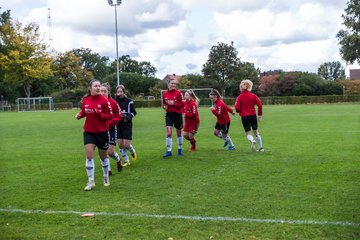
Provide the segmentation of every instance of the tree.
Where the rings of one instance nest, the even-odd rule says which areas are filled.
[[[150,62],[144,61],[139,62],[133,59],[128,55],[124,55],[119,58],[120,72],[138,73],[139,74],[143,76],[152,77],[154,77],[156,72],[156,67],[152,66]],[[114,69],[115,68],[116,70],[116,62],[115,60],[112,64],[112,68]]]
[[[93,53],[91,49],[87,48],[81,48],[79,49],[74,49],[71,51],[75,54],[74,55],[80,58],[80,61],[81,67],[91,72],[94,77],[95,78],[100,80],[104,78],[110,72],[110,68],[108,65],[109,59],[110,58],[101,56],[97,53]]]
[[[353,64],[356,60],[360,65],[360,0],[349,0],[347,7],[345,10],[345,14],[342,15],[343,21],[343,25],[345,25],[346,30],[340,30],[336,35],[338,39],[340,47],[340,53],[343,59],[348,63]]]
[[[0,28],[1,49],[0,54],[0,66],[3,79],[5,83],[15,84],[22,87],[27,98],[31,96],[31,89],[34,82],[38,80],[47,80],[53,73],[51,69],[52,60],[47,51],[46,46],[40,39],[39,26],[35,23],[30,23],[24,26],[19,21],[12,22],[9,16],[10,12],[1,15]]]
[[[221,90],[225,90],[229,86],[231,81],[239,78],[239,73],[241,69],[241,65],[240,58],[237,57],[238,51],[234,48],[233,44],[229,45],[225,43],[219,43],[212,47],[207,61],[203,66],[202,72],[205,78],[212,82],[212,86]]]
[[[322,64],[318,69],[318,75],[325,80],[331,80],[329,81],[340,80],[344,80],[345,78],[345,70],[344,68],[339,61],[335,61],[337,62],[327,62]]]
[[[89,80],[94,78],[93,72],[88,69],[84,67],[84,61],[72,51],[69,51],[64,53],[59,53],[54,60],[52,68],[55,73],[54,78],[55,84],[55,88],[59,90],[70,89],[81,87],[86,87]]]

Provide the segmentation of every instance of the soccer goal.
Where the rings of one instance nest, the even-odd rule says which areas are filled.
[[[53,101],[52,97],[32,97],[30,98],[17,98],[16,103],[18,112],[33,111],[52,111],[54,110]]]
[[[209,93],[214,89],[212,88],[189,88],[194,91],[195,95],[200,99],[200,101],[199,105],[202,106],[209,105],[210,103],[209,97]],[[187,90],[190,90],[188,89],[177,89],[182,92],[183,96]],[[163,92],[167,91],[168,90],[161,90],[161,102],[162,104],[163,96]]]

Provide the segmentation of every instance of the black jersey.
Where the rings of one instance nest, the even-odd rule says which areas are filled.
[[[129,98],[125,97],[124,98],[116,97],[115,99],[116,101],[119,105],[121,109],[122,119],[119,123],[120,124],[132,124],[132,118],[137,114],[135,108],[133,100]]]

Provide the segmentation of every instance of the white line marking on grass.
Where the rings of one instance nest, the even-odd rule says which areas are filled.
[[[110,216],[135,217],[153,218],[176,219],[183,219],[197,221],[230,221],[237,222],[274,223],[298,224],[301,225],[329,225],[352,226],[360,226],[360,223],[355,222],[343,221],[330,221],[296,220],[291,220],[269,219],[239,218],[225,217],[196,216],[169,215],[155,214],[133,213],[135,214],[127,213],[122,213],[100,212],[91,212],[69,211],[43,210],[34,210],[12,209],[0,209],[1,212],[16,213],[39,214],[73,214],[80,215],[90,213],[97,215]]]

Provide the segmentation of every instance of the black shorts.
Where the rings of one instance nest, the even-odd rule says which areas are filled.
[[[117,132],[117,126],[110,126],[109,131],[110,138],[109,140],[109,144],[112,145],[116,146]]]
[[[252,116],[247,116],[241,117],[242,122],[245,132],[247,132],[251,130],[251,129],[253,130],[257,130],[258,128],[257,116],[255,115],[250,115]]]
[[[125,123],[127,124],[122,123],[117,125],[117,139],[121,139],[132,140],[132,123]]]
[[[230,122],[226,124],[221,124],[217,123],[216,122],[215,129],[219,130],[223,133],[227,134],[229,130],[230,126]]]
[[[83,133],[84,139],[84,145],[89,144],[95,144],[99,149],[103,150],[107,150],[109,147],[109,132],[107,131],[105,132],[95,133],[85,132]]]
[[[166,125],[167,127],[169,126],[173,127],[173,125],[176,129],[181,130],[183,127],[183,121],[182,114],[174,112],[167,112],[165,117],[166,121]]]

